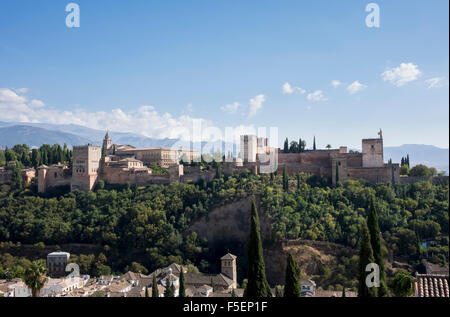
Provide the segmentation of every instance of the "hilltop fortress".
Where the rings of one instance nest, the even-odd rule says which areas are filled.
[[[173,182],[194,183],[201,181],[208,182],[214,179],[217,171],[211,167],[192,166],[179,164],[181,159],[185,162],[200,162],[200,155],[196,150],[179,148],[158,147],[152,148],[138,148],[128,145],[121,145],[113,144],[107,132],[101,147],[92,145],[74,146],[71,165],[63,164],[57,164],[49,166],[41,165],[37,170],[38,192],[45,192],[49,189],[60,186],[70,186],[71,190],[91,191],[99,181],[111,184],[126,184],[142,186],[147,186],[153,184],[169,184]],[[346,180],[353,180],[364,179],[371,183],[395,183],[400,181],[400,169],[399,164],[385,163],[383,155],[383,139],[380,133],[380,138],[362,139],[362,152],[348,152],[345,146],[335,149],[306,150],[299,153],[284,153],[281,149],[270,146],[267,138],[259,138],[254,135],[241,135],[240,150],[240,158],[228,157],[222,164],[222,173],[227,176],[236,173],[251,172],[257,174],[267,172],[267,167],[271,164],[276,167],[270,171],[276,171],[281,172],[285,169],[290,174],[301,172],[309,173],[330,179],[333,185]],[[3,168],[0,172],[0,181],[6,181],[10,172]]]

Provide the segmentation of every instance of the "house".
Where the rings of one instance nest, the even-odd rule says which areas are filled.
[[[62,276],[66,274],[65,268],[70,257],[70,253],[58,251],[59,252],[53,252],[48,254],[47,256],[47,260],[46,264],[48,273],[51,276]]]
[[[315,293],[316,285],[314,281],[309,279],[302,279],[300,280],[301,292],[301,296],[314,296]]]
[[[14,278],[16,279],[8,280],[1,280],[0,283],[0,293],[2,293],[4,297],[31,297],[32,293],[31,294],[31,289],[26,286],[24,282],[19,278]]]

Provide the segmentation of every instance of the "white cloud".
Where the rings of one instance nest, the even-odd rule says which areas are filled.
[[[62,110],[46,107],[42,101],[36,100],[29,100],[24,96],[16,93],[10,89],[6,88],[0,88],[0,107],[1,119],[5,121],[22,122],[36,122],[62,124],[75,124],[97,129],[139,133],[145,136],[155,138],[179,138],[188,141],[193,133],[194,126],[200,124],[202,130],[212,126],[212,122],[201,118],[195,118],[188,115],[183,115],[175,117],[168,113],[158,113],[153,106],[142,106],[135,110],[124,111],[119,108],[113,109],[109,111],[100,111],[90,112],[83,109],[67,110]],[[201,140],[206,141],[201,134],[197,133],[193,137],[194,142]]]
[[[291,86],[287,81],[284,85],[283,83],[282,89],[284,94],[292,94],[294,91]]]
[[[28,92],[28,88],[19,88],[14,90],[16,90],[16,92],[21,93],[27,93]]]
[[[445,78],[446,77],[435,77],[424,81],[428,84],[428,88],[437,88],[442,87],[443,84],[442,83]]]
[[[240,106],[241,105],[237,102],[233,102],[235,103],[228,104],[219,108],[224,112],[226,112],[231,114],[236,113]]]
[[[307,95],[307,99],[310,101],[316,101],[314,102],[324,101],[328,100],[328,99],[324,97],[323,92],[321,90],[317,90],[312,93],[310,93]]]
[[[298,87],[293,87],[287,82],[283,84],[282,88],[283,94],[289,94],[298,93],[303,94],[307,91],[302,88]]]
[[[421,72],[418,68],[418,66],[411,63],[401,63],[398,67],[387,69],[383,72],[381,76],[384,81],[388,81],[392,84],[398,87],[402,86],[407,83],[416,80],[421,76]]]
[[[367,86],[363,84],[362,84],[358,81],[354,81],[354,82],[350,84],[347,88],[347,90],[350,94],[354,94],[366,88]]]
[[[341,82],[338,80],[332,80],[331,85],[336,88],[337,87],[341,85]]]
[[[43,107],[45,106],[44,102],[43,102],[39,100],[33,99],[32,101],[31,99],[30,106],[33,107],[37,107],[35,108]]]
[[[262,105],[265,100],[265,96],[262,94],[260,94],[251,99],[250,98],[249,111],[248,116],[251,117],[255,115],[258,111],[258,110],[262,108]]]

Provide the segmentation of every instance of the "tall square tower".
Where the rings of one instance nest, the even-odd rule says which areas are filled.
[[[256,135],[241,135],[240,140],[240,149],[241,157],[244,162],[256,162],[257,151],[258,139]]]
[[[362,167],[384,167],[383,150],[383,140],[381,137],[374,139],[362,139]]]
[[[226,254],[226,255],[221,258],[221,273],[233,280],[234,283],[233,288],[237,288],[237,266],[236,261],[237,257],[236,256],[229,253]]]
[[[73,146],[72,163],[72,175],[71,190],[81,190],[87,192],[92,190],[97,182],[100,165],[100,162],[102,155],[101,147],[97,146],[89,145],[84,146]]]

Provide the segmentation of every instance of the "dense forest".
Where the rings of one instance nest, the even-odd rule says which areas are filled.
[[[448,265],[449,220],[448,207],[448,183],[434,186],[429,180],[410,184],[383,184],[371,185],[363,181],[347,181],[331,188],[328,180],[307,174],[287,175],[272,174],[256,175],[248,173],[226,177],[221,173],[220,164],[215,163],[210,168],[217,168],[216,178],[211,183],[158,185],[146,187],[114,186],[100,182],[94,192],[86,193],[78,191],[70,192],[68,188],[58,188],[46,194],[37,194],[35,181],[28,185],[18,184],[21,179],[18,172],[11,182],[0,184],[0,278],[4,277],[6,271],[18,277],[30,261],[22,257],[12,256],[7,252],[20,248],[21,244],[35,245],[37,249],[50,245],[54,246],[71,243],[82,243],[99,247],[101,252],[70,257],[78,262],[84,272],[93,275],[122,272],[128,269],[145,272],[165,266],[173,262],[183,263],[207,272],[214,267],[204,259],[211,258],[206,241],[199,239],[195,233],[186,236],[185,232],[192,222],[208,214],[212,207],[225,204],[253,195],[260,197],[263,211],[267,213],[272,223],[272,242],[287,239],[302,239],[332,242],[357,249],[360,237],[359,224],[366,219],[369,202],[373,196],[378,215],[386,257],[416,265],[424,258],[442,265]],[[44,163],[50,164],[70,160],[71,152],[65,147],[44,145],[30,152],[26,145],[19,145],[2,152],[3,161],[17,161],[17,165],[34,166]]]
[[[101,245],[102,251],[99,257],[85,255],[82,260],[88,273],[93,274],[123,271],[131,265],[143,271],[150,271],[174,262],[192,264],[204,271],[209,271],[209,263],[204,261],[208,252],[205,241],[198,239],[195,233],[188,236],[182,234],[194,220],[206,215],[213,206],[230,202],[254,194],[261,198],[263,208],[269,215],[273,224],[273,241],[298,238],[334,242],[356,248],[359,240],[358,224],[365,219],[370,198],[374,196],[386,248],[391,256],[399,257],[413,264],[418,264],[420,259],[426,256],[434,263],[448,264],[448,185],[433,185],[429,182],[391,185],[383,184],[372,186],[360,181],[348,181],[334,188],[329,187],[326,181],[315,176],[300,174],[295,176],[279,175],[253,175],[249,173],[227,177],[219,174],[212,183],[157,185],[147,187],[117,186],[99,185],[95,192],[85,193],[77,191],[69,192],[62,189],[45,195],[36,193],[35,185],[30,185],[19,191],[11,184],[0,184],[0,241],[14,243],[56,245],[67,243],[81,243]],[[9,258],[0,260],[0,274],[13,265],[23,265],[23,259],[15,262]],[[432,245],[425,250],[420,244],[425,241],[431,241]]]

